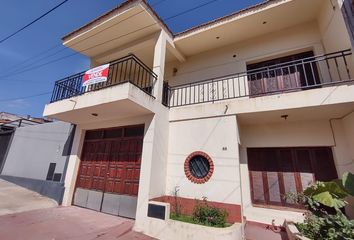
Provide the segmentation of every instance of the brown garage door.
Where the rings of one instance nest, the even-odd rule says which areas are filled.
[[[76,185],[76,191],[74,199],[74,204],[85,207],[117,215],[119,215],[119,209],[124,207],[124,203],[129,203],[128,208],[134,208],[131,203],[136,201],[136,197],[138,193],[144,128],[144,126],[131,126],[127,127],[88,131],[86,133]],[[134,217],[135,213],[133,210],[127,217]]]
[[[250,179],[252,202],[255,204],[266,205],[285,206],[298,207],[283,197],[290,192],[300,192],[316,180],[323,181],[329,181],[337,178],[337,175],[334,163],[332,151],[330,147],[301,147],[297,148],[248,148],[248,163]]]

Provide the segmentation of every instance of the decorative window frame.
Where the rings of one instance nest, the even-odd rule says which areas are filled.
[[[210,156],[204,152],[200,151],[196,151],[192,153],[186,158],[184,165],[184,171],[187,178],[192,182],[198,184],[203,184],[207,182],[211,177],[214,171],[214,164]],[[202,156],[208,160],[210,168],[208,174],[203,178],[198,178],[192,175],[189,166],[190,161],[197,156]]]

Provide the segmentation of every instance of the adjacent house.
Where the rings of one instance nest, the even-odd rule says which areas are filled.
[[[274,220],[277,225],[287,219],[296,221],[302,219],[301,209],[283,197],[286,193],[301,191],[316,180],[326,181],[334,179],[348,171],[354,172],[354,67],[352,51],[353,33],[353,1],[323,0],[269,0],[177,34],[173,33],[145,0],[130,0],[64,37],[63,45],[91,58],[91,70],[70,76],[55,83],[51,102],[45,106],[44,116],[76,124],[76,130],[66,175],[63,205],[76,205],[115,215],[134,218],[136,230],[161,239],[188,239],[187,228],[180,228],[165,216],[169,207],[174,211],[174,201],[179,201],[183,213],[190,214],[197,199],[207,198],[209,202],[229,212],[228,221],[235,224],[231,230],[194,232],[194,237],[209,239],[238,239],[242,234],[244,220],[268,224]],[[354,216],[353,209],[347,209],[348,216]],[[221,231],[233,231],[225,235]]]
[[[64,182],[67,164],[69,159],[75,126],[69,123],[59,122],[51,122],[50,120],[41,118],[35,118],[28,116],[26,118],[13,114],[1,112],[0,115],[0,178],[11,182],[37,192],[51,198],[60,204],[62,200],[64,191]]]

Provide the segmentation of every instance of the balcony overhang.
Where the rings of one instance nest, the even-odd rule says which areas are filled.
[[[63,41],[65,46],[92,58],[96,57],[118,48],[118,49],[126,46],[141,39],[145,39],[162,30],[163,30],[172,37],[172,33],[146,2],[142,0],[131,0],[125,2],[121,5],[86,25],[63,37]]]
[[[53,103],[47,104],[44,111],[44,116],[75,124],[82,124],[110,120],[121,119],[155,113],[157,102],[153,97],[147,94],[130,82],[125,83],[102,89],[95,91],[85,93],[85,94],[58,101]]]
[[[177,48],[187,57],[203,52],[218,48],[232,44],[239,43],[270,33],[308,22],[316,20],[321,9],[324,5],[324,0],[274,0],[272,1],[266,1],[254,6],[215,20],[187,30],[176,35],[174,41]]]
[[[238,120],[241,125],[255,125],[276,124],[300,122],[309,121],[323,120],[340,119],[344,117],[354,111],[354,102],[345,102],[341,103],[326,105],[321,105],[298,108],[287,109],[267,111],[256,112],[248,113],[241,113],[237,115]]]

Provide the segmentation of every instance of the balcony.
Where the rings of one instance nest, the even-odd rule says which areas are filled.
[[[85,71],[55,82],[50,104],[47,104],[44,111],[44,115],[53,118],[60,120],[77,124],[132,117],[154,113],[153,109],[156,103],[153,93],[155,84],[157,80],[157,75],[146,65],[134,55],[132,54],[114,61],[110,62],[106,81],[94,83],[86,86],[83,84]]]
[[[88,92],[95,91],[105,88],[110,87],[128,82],[134,85],[147,94],[152,96],[153,87],[155,82],[157,78],[156,74],[151,70],[141,61],[133,54],[127,56],[120,59],[114,61],[110,63],[108,77],[107,81],[99,83],[94,84],[89,86],[82,86],[83,80],[84,72],[79,73],[68,77],[61,80],[56,81],[55,84],[51,99],[51,103],[61,100],[84,94]]]
[[[176,86],[169,86],[165,82],[163,98],[164,104],[170,107],[175,107],[240,98],[253,98],[275,94],[307,90],[348,83],[353,81],[352,74],[350,71],[351,54],[351,50],[344,50],[319,56],[312,56],[299,58],[295,60],[280,63],[256,68],[250,66],[246,72],[219,77]]]

